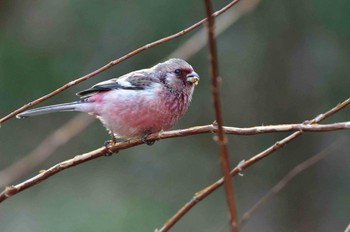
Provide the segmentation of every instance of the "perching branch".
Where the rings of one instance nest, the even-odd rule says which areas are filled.
[[[208,186],[196,193],[190,201],[189,201],[181,208],[169,219],[165,223],[162,228],[157,231],[162,232],[167,231],[174,225],[190,210],[199,202],[205,198],[221,186],[223,185],[223,177],[212,184]],[[247,168],[251,166],[257,162],[273,153],[275,151],[283,147],[304,133],[304,130],[299,130],[281,140],[277,142],[265,150],[259,153],[246,161],[244,160],[239,163],[235,168],[231,170],[230,174],[232,177],[236,175]],[[348,99],[340,103],[336,106],[330,110],[325,113],[319,115],[313,119],[309,121],[304,122],[304,124],[309,125],[315,124],[327,118],[350,105],[350,97]]]
[[[205,0],[205,5],[208,22],[207,28],[208,34],[208,42],[210,54],[209,58],[210,60],[211,82],[211,86],[213,102],[215,114],[215,120],[218,129],[216,133],[217,135],[217,142],[219,146],[221,164],[224,177],[224,182],[226,197],[227,205],[229,210],[230,220],[230,227],[232,232],[238,232],[238,225],[236,211],[236,205],[234,197],[234,192],[233,187],[232,180],[230,176],[230,165],[228,151],[227,141],[228,141],[223,129],[223,120],[219,86],[218,75],[218,64],[216,46],[215,35],[215,19],[212,15],[212,5],[210,0]]]
[[[16,180],[18,178],[34,168],[41,163],[58,147],[77,134],[93,121],[93,117],[84,114],[80,114],[55,131],[49,136],[36,148],[28,155],[0,172],[0,187],[5,186]],[[242,135],[246,136],[251,135],[255,135],[268,133],[298,131],[301,130],[305,132],[326,132],[346,129],[350,129],[350,122],[338,122],[340,123],[324,124],[314,124],[310,125],[304,124],[296,124],[274,125],[252,127],[248,128],[228,127],[223,127],[225,133],[228,134]],[[203,126],[198,126],[185,129],[162,132],[159,136],[165,136],[161,138],[157,137],[156,139],[180,137],[206,133],[214,133],[217,131],[217,127],[213,125],[205,125]]]
[[[112,67],[143,51],[147,49],[161,44],[182,36],[193,30],[197,28],[206,22],[207,22],[207,18],[205,18],[187,28],[176,33],[140,47],[117,59],[109,62],[109,63],[90,73],[64,85],[55,90],[50,93],[43,96],[35,100],[28,103],[0,119],[0,124],[4,122],[22,112],[27,109],[48,99],[58,94],[72,86],[89,79],[102,72],[107,70]],[[240,0],[234,0],[228,4],[224,7],[214,13],[213,18],[223,13],[236,4]]]
[[[72,167],[85,162],[105,155],[109,153],[109,149],[102,147],[95,150],[75,157],[57,164],[50,168],[41,172],[41,173],[21,183],[13,186],[7,187],[4,191],[0,193],[0,202],[30,187],[32,187],[53,175],[62,171],[67,168]],[[343,123],[326,124],[322,125],[318,124],[309,125],[301,124],[279,125],[262,126],[247,128],[227,127],[223,127],[226,134],[245,135],[255,135],[268,133],[298,131],[311,132],[325,132],[346,129],[350,129],[350,122],[341,122]],[[198,126],[185,129],[167,131],[151,134],[147,137],[147,141],[155,141],[165,139],[188,136],[207,133],[216,133],[218,127],[214,125],[205,125],[203,126]],[[120,142],[111,147],[110,150],[117,151],[143,144],[142,140],[136,139]],[[350,102],[350,99],[347,100],[338,106],[345,108]],[[343,104],[347,102],[347,105]],[[327,117],[331,116],[327,114]],[[253,164],[252,162],[249,166]]]

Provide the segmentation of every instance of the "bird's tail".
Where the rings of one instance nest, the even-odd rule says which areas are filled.
[[[15,116],[20,119],[23,118],[45,114],[56,112],[70,111],[74,111],[77,110],[77,106],[83,103],[81,101],[78,101],[74,102],[59,104],[41,107],[25,111]]]

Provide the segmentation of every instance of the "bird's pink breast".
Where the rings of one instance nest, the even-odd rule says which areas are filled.
[[[94,108],[92,113],[97,115],[108,129],[119,136],[125,138],[140,137],[148,133],[160,131],[172,127],[177,121],[186,111],[190,100],[190,96],[183,94],[175,95],[168,92],[161,91],[158,93],[140,94],[136,91],[122,90],[103,92],[90,97],[90,100],[93,101]]]

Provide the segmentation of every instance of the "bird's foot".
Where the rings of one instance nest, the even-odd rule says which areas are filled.
[[[118,150],[114,151],[111,149],[117,142],[115,137],[113,133],[111,139],[112,140],[108,140],[104,142],[104,146],[105,146],[107,150],[107,154],[106,152],[105,156],[110,156],[114,153],[118,153],[119,152]]]
[[[152,146],[155,142],[154,140],[152,141],[148,141],[147,138],[149,134],[150,136],[150,133],[148,133],[141,138],[142,142],[148,145],[148,146]]]

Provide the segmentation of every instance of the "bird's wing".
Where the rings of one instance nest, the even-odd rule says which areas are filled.
[[[151,76],[149,72],[146,70],[139,70],[122,76],[121,77],[112,79],[98,83],[90,88],[79,92],[78,91],[77,95],[83,97],[89,96],[97,92],[115,90],[115,89],[132,90],[144,90],[148,87],[152,85],[154,83],[159,83],[158,79]]]

